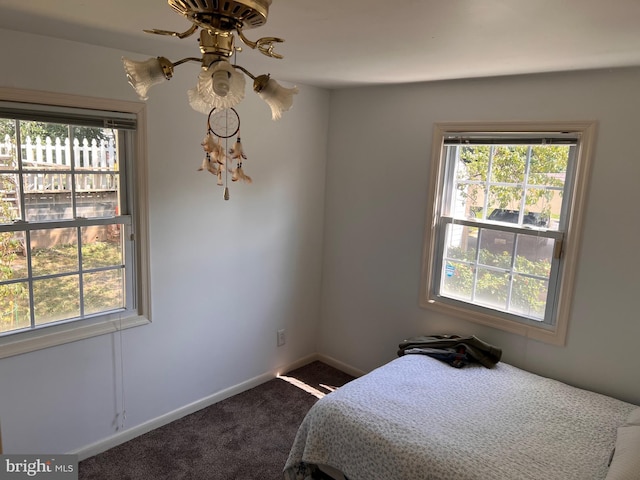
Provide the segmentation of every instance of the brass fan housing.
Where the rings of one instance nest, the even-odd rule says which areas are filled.
[[[168,4],[176,11],[187,18],[194,24],[206,30],[213,28],[222,31],[231,31],[237,29],[247,29],[259,27],[266,23],[268,15],[268,10],[273,0],[168,0]]]

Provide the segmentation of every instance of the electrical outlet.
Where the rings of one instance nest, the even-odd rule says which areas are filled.
[[[281,329],[277,331],[277,346],[281,346],[285,345],[286,341],[286,334],[285,329]]]

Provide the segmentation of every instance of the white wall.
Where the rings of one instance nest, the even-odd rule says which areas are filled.
[[[124,428],[130,429],[199,400],[291,364],[315,352],[320,297],[325,171],[329,92],[301,85],[294,107],[278,122],[272,122],[269,107],[247,88],[247,98],[238,108],[242,122],[242,140],[248,160],[243,164],[254,185],[231,185],[231,201],[225,202],[212,174],[196,171],[204,155],[200,143],[206,131],[206,117],[188,107],[186,91],[195,84],[198,65],[180,66],[172,81],[152,88],[148,111],[152,324],[126,331],[121,335],[107,335],[0,360],[0,415],[5,453],[55,453],[79,450],[116,434],[116,415],[123,412],[122,384],[127,417]],[[130,100],[137,98],[125,79],[121,58],[124,52],[0,29],[0,86]],[[287,346],[276,348],[276,329],[287,328]],[[125,377],[120,376],[120,341]]]
[[[640,358],[638,347],[640,335],[640,309],[637,304],[640,293],[640,220],[637,191],[640,178],[640,150],[637,143],[640,132],[640,69],[620,70],[472,80],[340,90],[332,93],[327,182],[320,351],[365,372],[395,357],[397,344],[409,336],[439,333],[473,334],[504,349],[504,360],[524,368],[640,404]],[[574,299],[566,347],[556,347],[440,314],[418,307],[421,257],[433,123],[448,121],[507,121],[511,120],[596,120],[599,126]]]

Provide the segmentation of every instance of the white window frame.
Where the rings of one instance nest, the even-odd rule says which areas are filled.
[[[133,148],[134,156],[131,168],[128,172],[130,183],[126,188],[132,210],[131,215],[133,220],[127,232],[128,237],[123,240],[131,242],[133,263],[124,266],[128,283],[133,280],[133,294],[127,301],[127,308],[122,311],[69,322],[64,322],[0,336],[0,358],[21,354],[146,324],[151,322],[148,220],[147,158],[146,141],[146,108],[144,103],[115,100],[0,87],[0,101],[32,104],[44,110],[53,107],[84,109],[108,112],[121,112],[135,115],[136,123],[136,132]]]
[[[470,321],[556,345],[565,345],[569,321],[579,252],[583,217],[587,195],[588,182],[596,132],[596,123],[590,121],[577,122],[439,123],[434,125],[428,200],[426,215],[421,281],[420,305],[425,308],[432,309]],[[442,266],[443,246],[444,242],[439,238],[446,222],[442,218],[441,209],[445,191],[446,158],[444,145],[446,136],[463,135],[470,132],[494,135],[519,133],[538,135],[550,132],[559,132],[574,134],[579,140],[575,154],[575,169],[566,181],[572,182],[566,213],[567,217],[559,260],[559,272],[551,318],[546,322],[531,322],[526,319],[514,320],[512,315],[508,316],[459,301],[451,301],[437,294],[440,274],[438,268]],[[516,231],[507,226],[504,231]]]

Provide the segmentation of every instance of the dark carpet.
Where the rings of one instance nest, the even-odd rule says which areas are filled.
[[[277,378],[189,415],[79,463],[79,480],[199,479],[204,480],[282,480],[282,471],[299,425],[310,408],[319,398],[301,388],[301,382],[325,394],[354,378],[321,362],[314,362],[285,374],[291,381]]]

